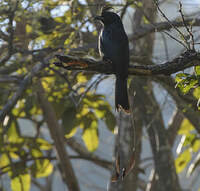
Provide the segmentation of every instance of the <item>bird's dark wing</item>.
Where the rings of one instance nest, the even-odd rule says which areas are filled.
[[[108,27],[105,27],[101,35],[100,40],[100,44],[101,52],[103,52],[104,56],[105,57],[112,61],[114,70],[115,70],[117,75],[119,75],[127,77],[128,73],[129,57],[129,48],[128,39],[123,28],[120,28],[120,26],[112,26]]]

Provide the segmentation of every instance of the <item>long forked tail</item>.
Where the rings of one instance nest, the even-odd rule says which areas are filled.
[[[117,111],[123,110],[126,113],[130,113],[129,103],[128,99],[127,86],[127,78],[123,78],[118,76],[116,76],[115,94],[115,106]]]

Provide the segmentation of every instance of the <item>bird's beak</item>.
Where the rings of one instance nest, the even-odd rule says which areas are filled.
[[[103,22],[103,20],[104,20],[102,16],[95,16],[94,19],[94,21],[98,21],[98,20]]]

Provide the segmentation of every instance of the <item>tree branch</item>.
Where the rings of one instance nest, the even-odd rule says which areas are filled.
[[[43,62],[45,63],[41,63],[34,66],[29,74],[27,74],[23,80],[21,82],[18,89],[11,99],[5,104],[2,110],[0,110],[0,122],[3,122],[4,119],[7,114],[9,114],[9,113],[16,104],[17,102],[22,96],[24,92],[31,83],[33,77],[38,75],[40,71],[48,65],[48,62]]]
[[[176,110],[171,119],[171,120],[168,125],[167,134],[168,140],[171,147],[173,147],[175,141],[177,136],[177,133],[180,127],[182,122],[184,119],[184,115],[178,110]]]
[[[37,91],[39,102],[41,106],[44,116],[44,118],[47,124],[56,149],[56,153],[61,167],[63,179],[67,185],[69,190],[70,191],[78,191],[80,190],[77,179],[76,177],[70,161],[69,156],[65,147],[64,139],[61,127],[60,126],[57,121],[55,112],[51,105],[48,101],[45,95],[45,92],[40,82],[38,84],[38,91]]]
[[[165,62],[164,64],[150,65],[141,65],[131,64],[129,67],[129,75],[142,75],[146,76],[157,75],[169,75],[183,70],[192,66],[200,65],[200,54],[195,51],[189,50],[182,54],[178,57],[169,62]],[[54,63],[56,66],[65,68],[67,70],[75,70],[93,72],[108,74],[112,74],[115,72],[112,70],[112,66],[111,64],[104,61],[100,61],[92,59],[86,58],[80,58],[73,56],[66,55],[64,56],[60,55],[56,55],[56,57],[61,61],[59,62]]]
[[[0,83],[17,83],[15,84],[21,83],[19,82],[23,79],[21,77],[12,75],[0,75]]]
[[[102,159],[97,156],[93,153],[92,154],[85,149],[85,147],[84,147],[80,144],[73,138],[68,138],[70,139],[65,139],[66,143],[75,151],[81,156],[85,159],[88,160],[89,160],[95,163],[95,164],[100,166],[106,169],[111,170],[112,168],[112,164],[111,162],[104,159]]]
[[[135,34],[129,35],[129,39],[132,40],[137,40],[147,35],[148,34],[155,32],[161,32],[165,30],[169,30],[173,27],[167,22],[161,22],[159,23],[149,24],[142,26],[144,27],[140,27],[133,33]],[[190,19],[185,19],[185,24],[181,21],[171,21],[171,24],[176,27],[184,27],[186,23],[186,25],[191,25],[192,22],[192,26],[200,26],[200,20],[199,18],[193,19],[195,18],[188,18]]]
[[[191,98],[188,102],[188,99],[184,97],[186,97],[186,94],[185,96],[181,95],[181,91],[180,93],[178,89],[172,88],[176,85],[175,84],[172,78],[168,77],[168,78],[160,76],[155,77],[157,78],[153,78],[153,80],[160,83],[167,91],[171,96],[175,102],[177,107],[182,114],[189,119],[198,133],[200,134],[200,121],[198,108],[196,107],[196,103],[194,106],[193,103],[192,96]],[[192,106],[191,104],[192,102]]]

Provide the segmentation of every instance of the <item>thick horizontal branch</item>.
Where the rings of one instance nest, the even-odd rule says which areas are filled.
[[[194,51],[190,50],[188,50],[182,54],[178,57],[169,62],[163,63],[164,64],[150,65],[139,65],[131,64],[129,67],[129,75],[145,75],[143,76],[152,75],[169,75],[183,70],[192,66],[200,65],[200,54]],[[75,70],[92,72],[99,73],[109,74],[113,74],[115,73],[112,69],[112,64],[104,61],[101,61],[92,59],[84,58],[80,58],[73,56],[66,55],[64,56],[60,55],[56,55],[60,62],[53,63],[57,66],[64,68],[67,70]]]

